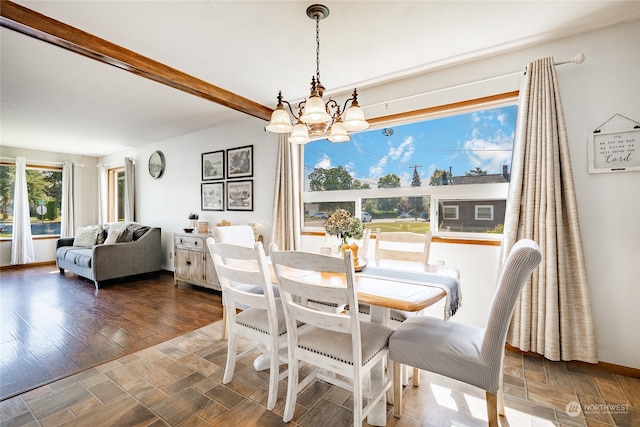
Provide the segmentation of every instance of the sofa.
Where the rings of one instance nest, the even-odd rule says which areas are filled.
[[[147,273],[160,271],[162,259],[161,248],[161,229],[130,222],[120,222],[118,223],[80,227],[73,238],[59,238],[56,247],[56,262],[61,274],[66,270],[93,281],[97,289],[107,280]]]

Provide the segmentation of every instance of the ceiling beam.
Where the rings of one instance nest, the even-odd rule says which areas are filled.
[[[163,64],[132,51],[29,9],[7,0],[2,0],[0,10],[1,19],[0,25],[4,27],[38,39],[98,61],[124,70],[207,100],[261,119],[270,120],[272,109]]]

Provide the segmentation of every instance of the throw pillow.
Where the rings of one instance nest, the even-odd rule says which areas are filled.
[[[107,233],[108,225],[99,225],[99,231],[97,236],[96,243],[97,244],[99,245],[104,243],[107,236]]]
[[[133,241],[133,229],[131,225],[129,225],[121,232],[116,241],[116,243],[122,243],[129,242]]]
[[[127,228],[130,222],[118,222],[109,225],[108,234],[105,240],[105,244],[110,244],[117,243],[118,238],[123,231]]]
[[[82,247],[92,247],[96,244],[97,238],[100,228],[94,225],[94,226],[79,227],[76,232],[74,240],[73,246]]]

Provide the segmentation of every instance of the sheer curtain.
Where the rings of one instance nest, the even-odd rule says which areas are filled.
[[[521,87],[516,134],[513,151],[512,169],[502,247],[503,261],[516,241],[523,238],[534,239],[542,249],[543,261],[524,287],[512,319],[507,339],[510,344],[524,351],[534,351],[551,360],[579,360],[593,363],[598,362],[590,301],[569,149],[569,145],[553,58],[545,58],[530,63]]]
[[[124,211],[125,221],[135,221],[135,164],[134,159],[127,157],[125,159],[125,190]]]
[[[62,175],[62,190],[61,213],[61,226],[60,237],[73,237],[75,229],[74,195],[74,172],[75,172],[73,163],[66,162],[63,166]]]
[[[10,263],[14,265],[21,264],[27,264],[35,261],[31,230],[29,205],[26,172],[26,159],[23,157],[16,157],[15,182],[13,216],[13,222],[11,256]]]
[[[278,155],[276,169],[274,202],[272,242],[277,244],[280,250],[296,250],[300,245],[300,200],[299,185],[300,145],[288,143],[289,134],[279,134],[278,147]]]
[[[98,164],[98,224],[104,224],[108,222],[108,185],[107,170],[107,166],[103,164]]]

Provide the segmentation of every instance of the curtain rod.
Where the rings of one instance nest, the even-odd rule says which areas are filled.
[[[34,160],[26,159],[27,163],[34,164],[40,164],[59,165],[63,165],[66,163],[64,162],[45,161],[43,160]],[[0,157],[0,159],[14,161],[15,163],[16,158],[8,157],[3,157]],[[80,163],[72,162],[71,162],[74,166],[83,167],[85,167],[85,165]]]
[[[402,101],[418,97],[454,89],[460,88],[481,83],[483,83],[520,74],[523,72],[520,70],[496,76],[464,83],[457,85],[442,88],[404,97],[398,98],[392,100],[366,105],[361,105],[361,108],[365,108],[388,104],[393,102]],[[555,66],[570,64],[581,64],[587,57],[582,53],[575,54],[575,56],[568,60],[554,63]]]

